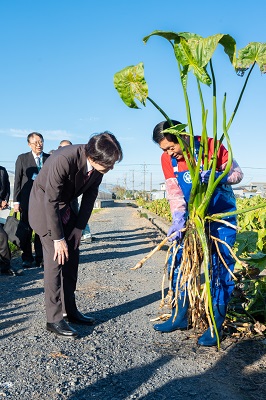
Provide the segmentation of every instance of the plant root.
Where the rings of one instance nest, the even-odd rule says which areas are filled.
[[[133,267],[129,269],[134,270],[141,268],[146,261],[150,258],[167,243],[168,240],[176,234],[176,232],[173,233],[173,234],[168,237],[167,237],[162,241],[141,260]]]

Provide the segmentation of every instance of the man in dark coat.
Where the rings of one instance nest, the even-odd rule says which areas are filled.
[[[21,220],[25,222],[28,226],[28,216],[29,198],[33,183],[38,174],[49,155],[43,152],[43,146],[44,140],[42,134],[35,132],[31,132],[27,138],[28,144],[31,149],[31,151],[18,156],[15,167],[14,196],[13,194],[14,212],[21,212]],[[27,239],[25,247],[22,248],[22,264],[23,268],[27,268],[31,267],[34,260],[31,243],[32,233],[30,229],[30,233]],[[35,266],[42,266],[43,261],[42,246],[39,237],[36,233],[34,239],[35,261]]]
[[[14,274],[10,266],[11,255],[8,243],[8,237],[1,224],[0,225],[0,269],[2,274],[12,275]],[[0,210],[5,210],[8,206],[9,199],[10,193],[10,185],[8,173],[4,167],[0,166]]]
[[[82,233],[90,217],[103,175],[114,167],[115,163],[122,160],[122,149],[115,136],[108,132],[92,135],[87,144],[75,145],[62,147],[54,152],[47,161],[34,182],[30,197],[29,210],[29,221],[31,226],[40,237],[43,246],[44,266],[44,282],[47,323],[46,328],[60,336],[69,337],[77,336],[77,331],[70,327],[66,321],[91,325],[94,320],[78,311],[75,300],[75,294],[78,270],[79,256],[79,246]],[[78,211],[71,208],[72,201],[83,193],[81,205]]]

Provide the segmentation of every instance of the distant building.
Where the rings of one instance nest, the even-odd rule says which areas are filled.
[[[237,187],[233,186],[232,187],[234,193],[236,197],[243,198],[250,198],[256,196],[260,196],[264,198],[266,198],[266,182],[252,182],[248,185],[238,186]],[[152,200],[154,200],[166,198],[166,192],[165,183],[161,183],[160,186],[160,190],[156,191],[157,192],[152,192]]]
[[[251,182],[250,184],[243,186],[233,187],[233,191],[236,196],[237,197],[246,198],[250,198],[256,196],[266,197],[266,183],[264,182]]]
[[[255,195],[260,195],[260,196],[265,198],[266,196],[266,183],[264,182],[251,182],[250,184],[246,186],[246,190],[252,194],[253,192],[254,194]],[[246,195],[245,197],[247,197]],[[252,198],[252,195],[251,196]]]
[[[241,198],[246,197],[244,196],[245,188],[246,187],[242,186],[236,187],[232,186],[233,191],[236,197]]]
[[[105,200],[109,200],[113,198],[113,194],[108,188],[107,190],[106,184],[102,183],[101,185],[100,183],[99,191],[97,199]]]
[[[151,198],[152,202],[154,200],[158,200],[166,198],[166,190],[165,183],[161,183],[160,186],[160,190],[156,191],[151,193]]]

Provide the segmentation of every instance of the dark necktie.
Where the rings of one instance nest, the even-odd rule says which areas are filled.
[[[68,205],[64,212],[62,216],[62,220],[63,224],[67,224],[70,218],[70,216],[71,210],[69,206]]]
[[[41,168],[41,166],[40,157],[36,157],[35,161],[36,159],[36,164],[39,171]]]
[[[90,169],[92,170],[88,171],[84,177],[84,183],[86,183],[89,179],[94,170],[95,169]]]

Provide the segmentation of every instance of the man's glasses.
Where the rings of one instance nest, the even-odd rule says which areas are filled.
[[[35,142],[29,142],[30,145],[38,146],[38,145],[42,146],[43,145],[43,141],[39,141]]]

